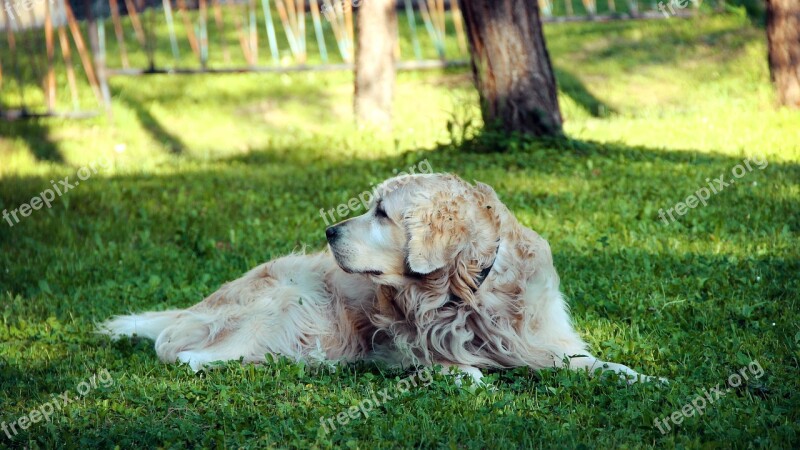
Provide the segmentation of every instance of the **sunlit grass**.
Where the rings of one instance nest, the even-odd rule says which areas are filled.
[[[774,108],[764,56],[764,33],[733,16],[702,19],[548,26],[545,31],[559,78],[567,139],[531,142],[495,136],[499,154],[460,140],[474,136],[482,123],[468,70],[399,74],[392,136],[357,129],[352,116],[352,76],[346,73],[113,78],[113,120],[0,122],[0,209],[13,210],[84,164],[106,157],[110,166],[12,227],[0,220],[0,421],[11,422],[106,367],[115,385],[94,390],[44,423],[35,424],[11,441],[0,431],[0,447],[322,447],[547,447],[742,446],[791,447],[798,439],[798,306],[800,178],[800,114]],[[199,376],[184,367],[159,363],[149,341],[129,340],[113,343],[91,332],[94,322],[118,313],[189,306],[258,263],[295,251],[323,249],[325,223],[319,214],[424,159],[435,169],[491,184],[520,221],[549,240],[576,326],[598,355],[671,380],[667,388],[643,384],[630,387],[565,371],[506,370],[487,373],[497,391],[459,389],[443,376],[329,435],[320,428],[320,418],[335,415],[408,374],[369,365],[342,367],[334,372],[281,361],[259,367],[232,364]],[[653,424],[756,359],[766,373],[663,436]],[[659,218],[659,209],[668,209],[752,155],[765,155],[768,162],[668,225]],[[0,99],[13,103],[13,94],[3,89]]]

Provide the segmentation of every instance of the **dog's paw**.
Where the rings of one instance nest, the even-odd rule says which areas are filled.
[[[444,375],[453,376],[453,383],[460,388],[464,388],[473,393],[479,388],[483,388],[489,391],[496,391],[497,388],[484,380],[482,372],[476,367],[465,365],[447,365],[442,367],[441,373]],[[464,386],[464,380],[468,378],[472,381],[468,386]]]
[[[198,372],[204,368],[205,364],[209,362],[202,353],[191,351],[184,351],[177,353],[177,358],[180,362],[188,364],[194,372]]]

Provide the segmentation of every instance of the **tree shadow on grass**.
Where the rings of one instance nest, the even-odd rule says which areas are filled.
[[[35,159],[39,161],[45,161],[57,163],[64,163],[64,157],[57,143],[50,137],[50,128],[47,121],[52,119],[42,118],[25,118],[10,122],[0,119],[0,136],[6,136],[10,138],[17,138],[25,142]],[[7,107],[4,105],[0,104],[0,111]]]
[[[570,72],[558,67],[554,67],[555,74],[558,82],[558,86],[559,90],[568,96],[585,110],[589,114],[593,117],[603,117],[616,112],[615,110],[593,95],[579,78]]]
[[[147,107],[140,102],[126,95],[123,91],[112,86],[111,89],[113,96],[119,99],[123,104],[134,112],[143,129],[149,134],[153,140],[160,143],[166,147],[171,154],[176,155],[184,154],[186,146],[182,139],[168,130],[162,124],[150,111]]]

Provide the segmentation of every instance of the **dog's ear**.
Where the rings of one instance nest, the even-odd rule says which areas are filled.
[[[408,251],[407,264],[411,272],[418,274],[428,274],[446,267],[450,268],[445,275],[449,277],[451,291],[461,298],[471,297],[472,292],[478,288],[482,282],[481,271],[492,264],[497,253],[497,243],[500,221],[497,209],[502,206],[493,190],[487,186],[479,183],[467,192],[452,196],[441,196],[428,200],[424,205],[416,207],[405,216],[405,226],[408,237]]]

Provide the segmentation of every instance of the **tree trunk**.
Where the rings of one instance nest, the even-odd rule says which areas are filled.
[[[468,32],[474,79],[480,95],[482,113],[486,126],[510,132],[520,132],[537,136],[561,133],[562,119],[557,99],[557,88],[542,30],[538,4],[537,0],[459,0]]]
[[[353,6],[360,6],[357,10],[357,24],[358,28],[355,61],[355,85],[354,106],[357,122],[361,125],[371,125],[389,131],[391,127],[391,117],[393,90],[395,81],[395,57],[394,52],[397,33],[397,20],[394,0],[363,0],[353,2]]]
[[[766,0],[767,9],[766,20],[770,74],[778,93],[778,97],[781,104],[793,108],[800,108],[800,0]]]

